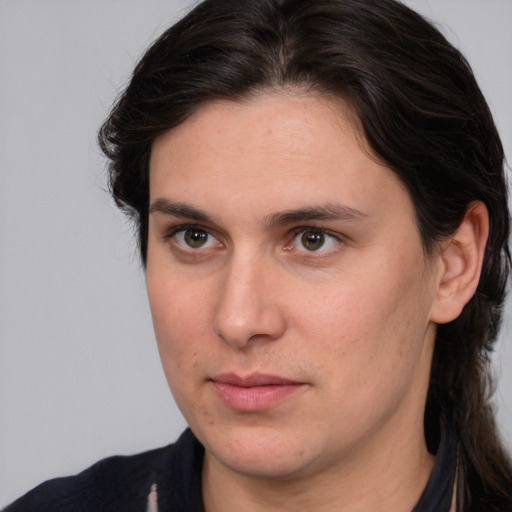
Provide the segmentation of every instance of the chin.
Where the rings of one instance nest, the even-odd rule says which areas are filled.
[[[311,447],[306,440],[287,431],[273,427],[244,427],[240,426],[232,429],[225,435],[221,435],[217,432],[204,438],[199,434],[200,440],[209,454],[218,462],[227,468],[239,474],[256,478],[286,479],[306,472],[312,461]]]

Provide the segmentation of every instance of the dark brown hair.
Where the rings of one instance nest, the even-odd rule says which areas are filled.
[[[512,510],[512,469],[500,443],[490,402],[489,358],[498,332],[510,260],[508,245],[509,221],[502,146],[488,107],[466,60],[431,24],[396,0],[206,0],[159,38],[144,55],[135,70],[131,81],[98,134],[101,147],[110,160],[110,184],[115,201],[137,222],[142,262],[146,259],[149,188],[149,159],[152,142],[162,133],[180,124],[203,104],[216,99],[243,99],[258,91],[297,86],[313,92],[343,98],[354,107],[370,149],[403,180],[412,198],[424,247],[428,254],[438,241],[455,233],[471,201],[483,200],[490,214],[490,232],[478,291],[455,321],[439,326],[425,414],[425,433],[429,449],[436,449],[441,420],[453,426],[459,439],[460,477],[465,511]]]

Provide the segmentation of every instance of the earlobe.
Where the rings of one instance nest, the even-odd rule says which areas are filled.
[[[442,243],[438,256],[439,268],[436,296],[431,313],[431,321],[440,324],[449,322],[457,318],[474,294],[478,286],[489,229],[489,220],[487,208],[481,201],[475,201],[469,205],[463,220],[455,233],[448,239]]]

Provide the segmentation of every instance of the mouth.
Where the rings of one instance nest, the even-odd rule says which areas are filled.
[[[293,395],[304,388],[306,384],[287,379],[279,376],[259,374],[257,373],[242,377],[232,373],[218,375],[211,379],[212,384],[216,392],[224,404],[235,411],[242,412],[258,412],[267,410],[275,406],[280,402]]]

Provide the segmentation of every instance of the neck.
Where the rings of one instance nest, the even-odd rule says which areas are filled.
[[[203,469],[203,496],[206,512],[237,512],[241,510],[248,512],[261,512],[271,510],[277,512],[352,512],[377,511],[410,512],[418,501],[426,485],[434,464],[434,458],[427,452],[422,427],[405,432],[396,430],[396,425],[390,425],[387,435],[393,439],[385,439],[381,436],[374,440],[368,440],[364,451],[356,450],[358,455],[350,454],[340,463],[316,473],[311,467],[297,475],[289,475],[280,479],[255,477],[238,473],[223,465],[211,455],[206,452]],[[415,435],[410,432],[421,433]]]

